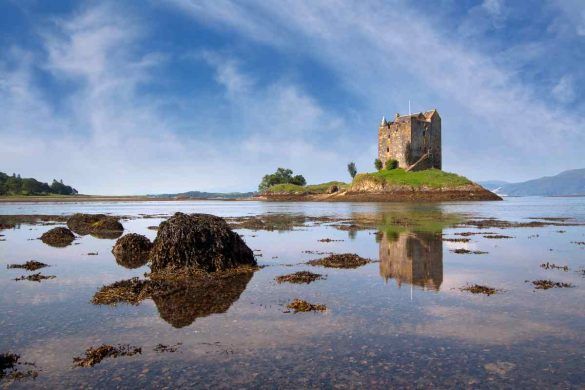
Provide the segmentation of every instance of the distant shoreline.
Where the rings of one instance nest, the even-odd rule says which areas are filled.
[[[454,199],[417,199],[396,197],[392,199],[388,195],[376,194],[370,197],[364,196],[349,197],[345,199],[328,199],[324,197],[320,200],[318,196],[302,195],[284,195],[268,197],[264,196],[260,196],[247,198],[171,198],[139,196],[101,196],[97,195],[75,196],[7,196],[0,197],[0,204],[17,203],[57,203],[61,202],[65,203],[104,202],[160,202],[211,201],[249,201],[272,202],[276,201],[287,202],[313,202],[317,201],[344,202],[386,202],[390,201],[399,202],[406,202],[415,200],[422,201],[445,201]],[[532,197],[568,198],[581,197],[585,197],[585,195],[566,195],[536,196]],[[516,198],[529,197],[531,196],[503,196],[503,198]]]
[[[163,198],[143,196],[110,196],[90,195],[74,196],[7,196],[0,197],[0,203],[38,203],[61,202],[67,203],[84,202],[146,202],[169,201],[207,201],[212,200],[217,201],[254,200],[250,198],[244,199],[205,198]]]

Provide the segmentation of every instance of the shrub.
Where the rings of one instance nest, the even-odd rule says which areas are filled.
[[[383,165],[380,159],[375,159],[374,163],[376,170],[380,171],[383,167]]]
[[[395,159],[388,159],[390,160],[386,161],[385,168],[388,170],[392,170],[398,168],[398,161]]]

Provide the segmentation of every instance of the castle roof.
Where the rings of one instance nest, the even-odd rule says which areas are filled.
[[[398,113],[394,121],[395,122],[402,122],[406,121],[410,118],[414,118],[427,121],[431,119],[434,115],[438,113],[436,109],[435,109],[427,111],[409,114],[410,115],[399,115]]]

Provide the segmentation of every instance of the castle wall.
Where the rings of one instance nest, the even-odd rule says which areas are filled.
[[[399,162],[399,167],[405,168],[409,165],[407,158],[408,156],[407,149],[411,142],[410,119],[409,117],[408,120],[401,122],[385,125],[381,125],[379,129],[378,146],[378,157],[385,166],[386,162],[390,159],[395,159]]]
[[[437,115],[435,115],[431,123],[431,137],[432,167],[438,169],[442,169],[442,152],[441,129],[441,118]]]

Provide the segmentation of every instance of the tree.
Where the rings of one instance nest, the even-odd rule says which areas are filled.
[[[375,159],[374,163],[376,170],[380,171],[383,167],[383,165],[380,159]]]
[[[275,173],[265,175],[259,185],[258,189],[261,193],[266,190],[270,187],[277,184],[293,184],[297,185],[302,186],[306,185],[306,179],[301,175],[297,175],[293,176],[293,171],[289,169],[282,168],[278,168]]]
[[[58,182],[54,180],[52,185],[39,181],[33,178],[22,178],[20,174],[14,173],[10,176],[0,171],[0,195],[33,195],[56,194],[70,195],[77,194],[77,190],[64,184],[62,180]]]
[[[73,188],[64,184],[63,184],[62,180],[58,181],[54,179],[50,187],[52,193],[56,194],[65,195],[70,195],[77,194],[77,191]]]
[[[386,161],[386,166],[384,167],[388,170],[392,170],[397,168],[398,166],[398,161],[394,159],[390,159]]]
[[[357,170],[356,166],[354,162],[350,162],[347,167],[349,173],[352,178],[352,179],[356,176],[357,172]]]
[[[301,175],[295,175],[290,182],[290,184],[296,184],[294,185],[304,186],[306,185],[306,181],[304,177]]]

